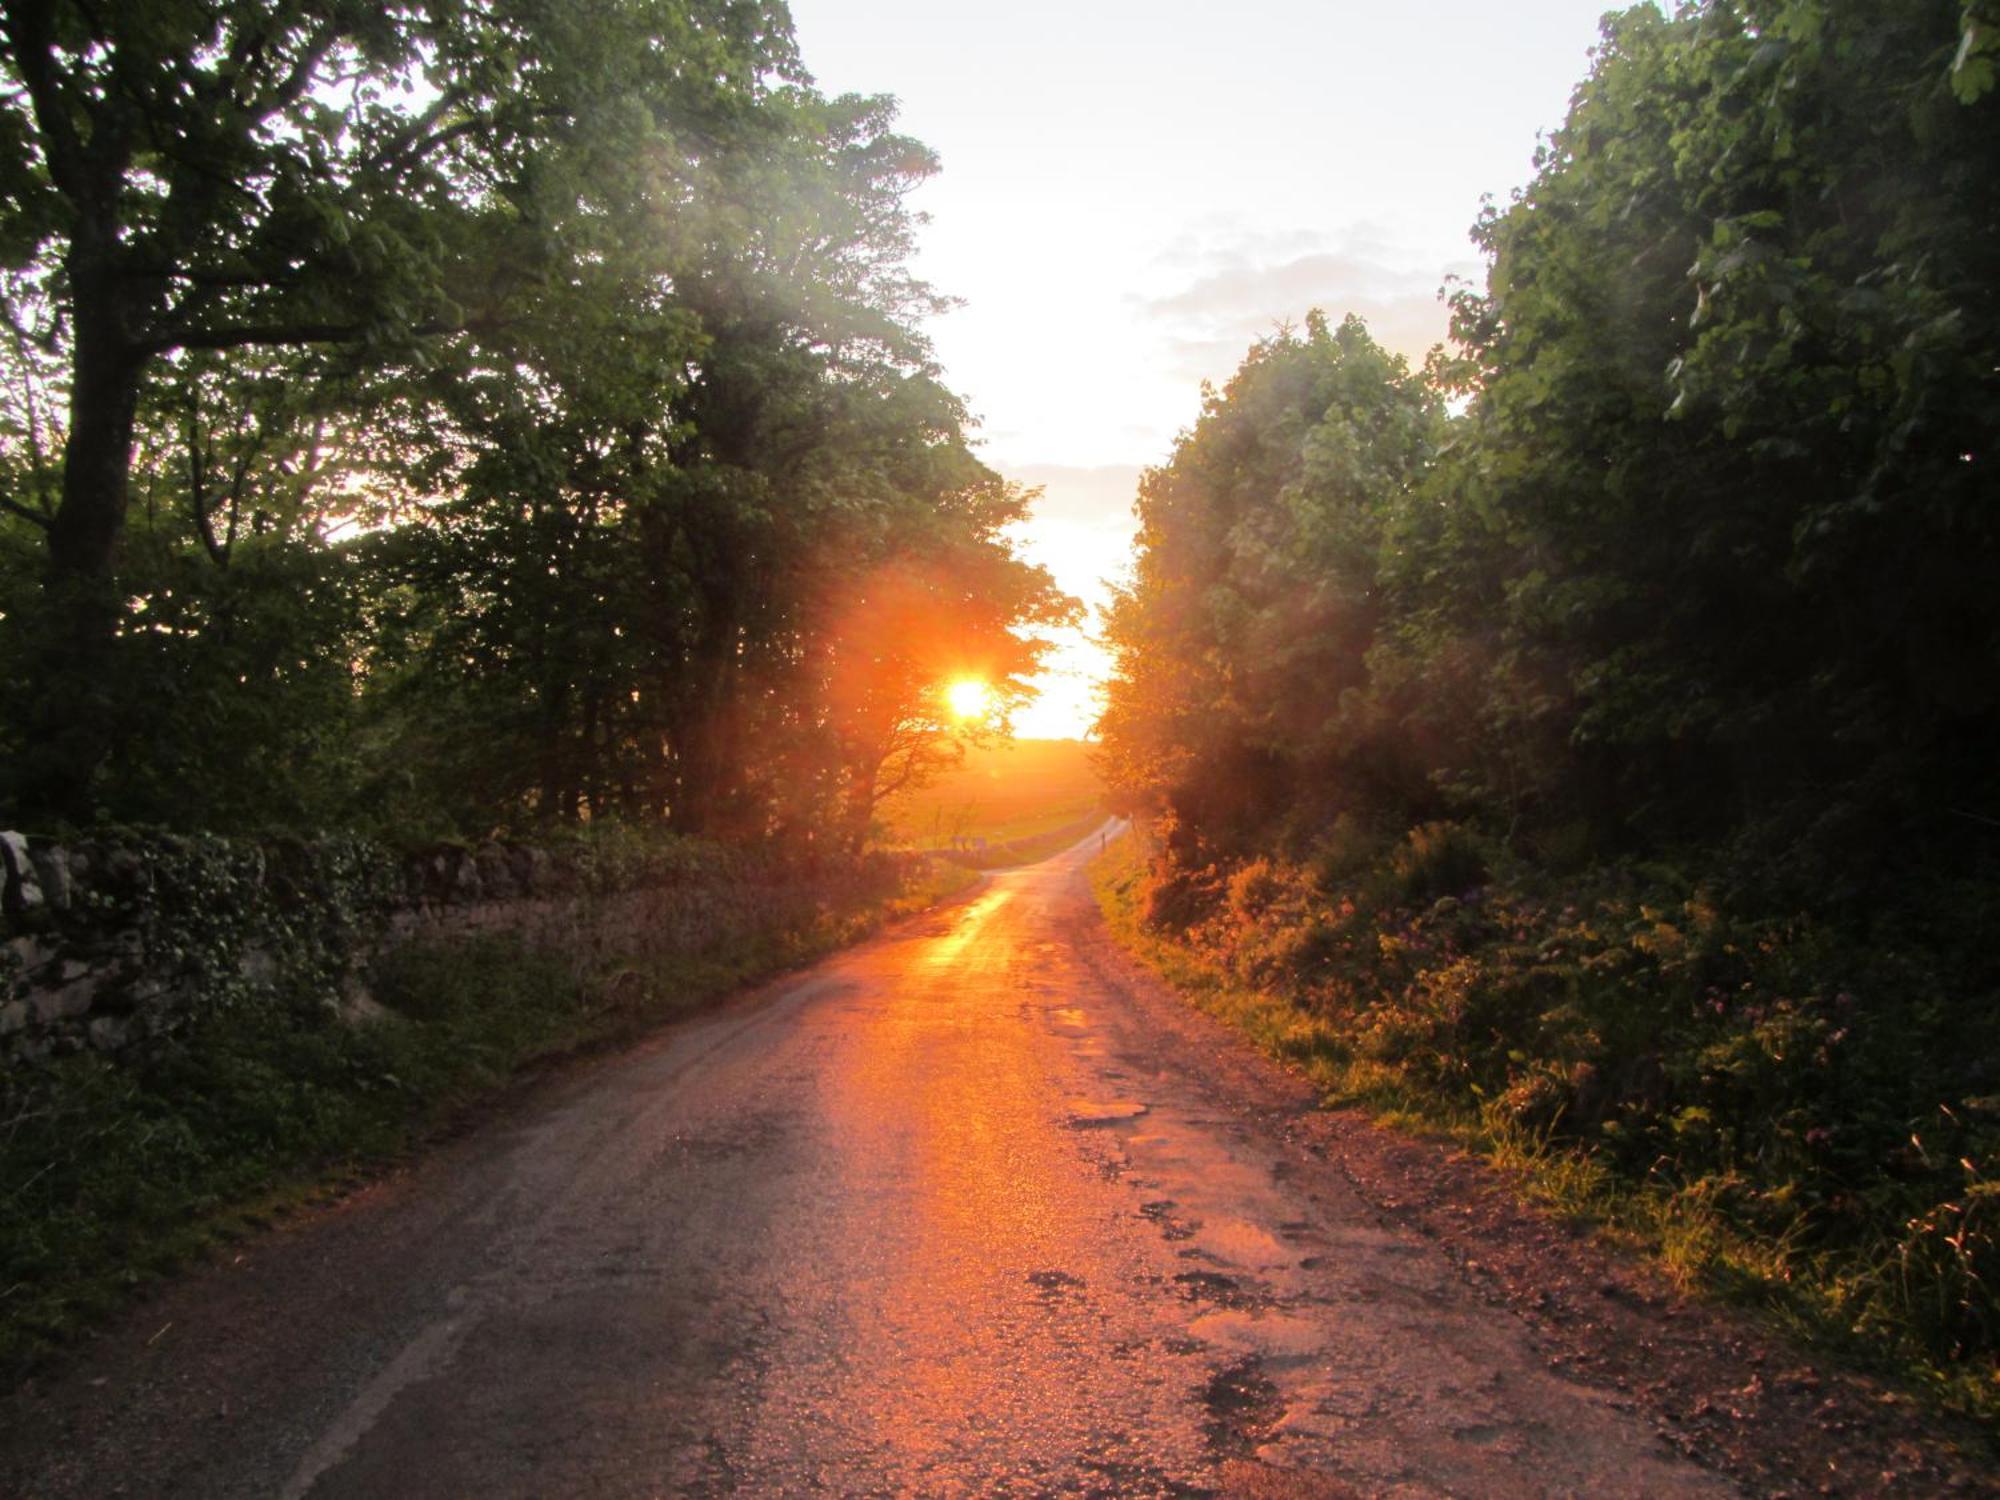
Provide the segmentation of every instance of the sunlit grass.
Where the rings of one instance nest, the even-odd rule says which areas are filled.
[[[982,839],[998,842],[1035,838],[1079,823],[1097,812],[1102,798],[1102,784],[1088,760],[1088,747],[1077,741],[1018,740],[970,749],[963,763],[927,786],[891,799],[880,812],[891,840],[913,847],[937,849]]]
[[[1523,1199],[1567,1220],[1588,1225],[1609,1243],[1648,1260],[1682,1291],[1714,1297],[1756,1312],[1799,1341],[1847,1362],[1900,1380],[1947,1407],[2000,1424],[2000,1377],[1977,1361],[1953,1366],[1925,1358],[1880,1325],[1883,1283],[1899,1273],[1895,1265],[1802,1250],[1801,1223],[1771,1235],[1746,1234],[1722,1211],[1721,1197],[1737,1184],[1711,1175],[1680,1184],[1621,1176],[1596,1151],[1514,1118],[1492,1101],[1470,1108],[1463,1096],[1428,1083],[1404,1062],[1361,1054],[1348,1044],[1339,1026],[1275,991],[1245,984],[1209,953],[1148,928],[1141,918],[1148,870],[1139,839],[1128,836],[1092,863],[1089,876],[1109,927],[1121,942],[1199,1009],[1238,1029],[1270,1056],[1309,1078],[1328,1107],[1358,1108],[1384,1128],[1447,1140],[1486,1159]]]

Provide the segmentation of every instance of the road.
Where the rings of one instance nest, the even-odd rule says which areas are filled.
[[[1313,1101],[1293,1082],[1144,977],[1104,934],[1082,875],[1097,836],[1064,855],[992,877],[974,896],[541,1088],[397,1177],[273,1235],[160,1295],[61,1387],[15,1409],[11,1480],[21,1494],[229,1497],[1154,1494],[1679,1496],[1736,1492],[1662,1443],[1652,1423],[1550,1370],[1523,1323],[1492,1307],[1434,1241],[1383,1221],[1291,1127]]]

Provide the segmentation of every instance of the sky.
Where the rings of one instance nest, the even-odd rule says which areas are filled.
[[[1170,0],[792,0],[803,59],[826,93],[892,94],[901,102],[900,128],[940,153],[943,171],[909,200],[925,216],[914,270],[961,304],[929,328],[947,379],[979,419],[982,457],[1007,477],[1044,489],[1019,548],[1094,609],[1130,559],[1133,493],[1142,468],[1167,461],[1176,436],[1198,416],[1202,381],[1224,382],[1252,342],[1313,309],[1364,316],[1378,340],[1417,361],[1446,332],[1440,285],[1483,273],[1467,234],[1486,194],[1501,201],[1529,179],[1538,133],[1561,123],[1572,88],[1584,77],[1604,0],[1367,0],[1238,0],[1231,6]],[[1038,702],[1014,718],[1022,735],[1067,736],[1085,733],[1107,659],[1086,632],[1063,642]]]

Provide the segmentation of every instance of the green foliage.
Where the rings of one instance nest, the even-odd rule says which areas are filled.
[[[1392,854],[1388,867],[1395,880],[1395,893],[1404,903],[1417,903],[1469,892],[1485,883],[1487,876],[1486,858],[1476,837],[1462,825],[1446,822],[1431,822],[1414,827]]]
[[[1452,897],[1405,889],[1411,848],[1434,847],[1434,831],[1417,836],[1336,885],[1266,857],[1240,866],[1192,924],[1175,934],[1136,921],[1161,881],[1130,865],[1107,901],[1131,941],[1281,1055],[1307,1063],[1328,1095],[1464,1131],[1508,1163],[1533,1166],[1540,1189],[1562,1204],[1641,1232],[1684,1277],[1750,1294],[1852,1347],[1940,1372],[1960,1400],[1988,1409],[2000,1270],[1988,1167],[2000,1148],[2000,1100],[1990,1095],[2000,1038],[1992,1003],[1952,1008],[1932,1000],[1954,981],[1936,952],[1833,929],[1808,916],[1745,921],[1667,872],[1607,871],[1591,882],[1550,883],[1515,861]]]
[[[418,1020],[353,1028],[319,1005],[268,993],[227,1009],[209,1008],[169,1046],[116,1062],[85,1052],[8,1075],[0,1100],[5,1129],[0,1171],[9,1206],[0,1251],[10,1295],[0,1305],[0,1359],[11,1366],[111,1307],[137,1282],[171,1268],[227,1228],[226,1211],[335,1164],[375,1158],[402,1145],[414,1126],[510,1071],[536,1043],[551,1042],[576,1013],[576,993],[560,964],[510,951],[470,950],[422,970],[441,1000]]]
[[[2000,969],[1980,942],[2000,895],[2000,592],[2000,504],[1990,443],[2000,424],[1999,158],[1991,7],[1957,0],[1708,0],[1607,16],[1592,67],[1526,189],[1477,223],[1487,279],[1452,296],[1454,345],[1416,375],[1379,353],[1356,322],[1260,343],[1140,492],[1142,557],[1110,623],[1119,672],[1101,728],[1116,794],[1152,816],[1158,855],[1132,897],[1158,937],[1270,999],[1244,1010],[1272,1038],[1305,1017],[1327,1082],[1390,1109],[1450,1120],[1572,1191],[1652,1204],[1649,1234],[1683,1270],[1796,1286],[1821,1321],[1950,1373],[1965,1399],[1989,1404],[1996,1302],[1990,1217]]]
[[[948,763],[956,736],[936,710],[938,676],[979,670],[1011,707],[1043,648],[1033,631],[1075,611],[1004,539],[1027,499],[972,456],[963,406],[939,384],[918,320],[941,303],[906,270],[914,226],[903,199],[937,167],[881,98],[820,96],[803,76],[782,6],[726,0],[618,0],[582,7],[534,2],[498,11],[452,4],[406,12],[351,5],[105,11],[63,3],[28,8],[0,27],[0,124],[20,151],[0,174],[0,304],[0,822],[47,828],[111,819],[237,830],[350,826],[465,837],[614,816],[720,835],[859,842],[879,797]],[[881,605],[900,588],[925,614],[918,631]]]
[[[1231,829],[1256,827],[1305,798],[1316,813],[1366,801],[1378,776],[1394,774],[1380,725],[1356,693],[1367,682],[1366,656],[1380,617],[1379,560],[1387,517],[1430,462],[1445,434],[1445,412],[1438,395],[1350,319],[1335,329],[1315,313],[1302,335],[1287,333],[1258,344],[1225,390],[1208,394],[1202,418],[1181,441],[1170,464],[1147,472],[1139,493],[1140,551],[1135,583],[1114,604],[1106,634],[1118,664],[1102,724],[1107,780],[1165,800],[1184,815],[1182,830],[1225,841]]]
[[[1950,5],[1707,4],[1669,23],[1641,10],[1611,22],[1595,68],[1524,197],[1480,226],[1494,263],[1486,294],[1460,297],[1456,325],[1472,359],[1471,475],[1480,508],[1503,524],[1519,582],[1488,596],[1515,649],[1538,667],[1566,733],[1558,754],[1530,762],[1528,797],[1583,809],[1602,826],[1654,839],[1731,834],[1760,860],[1790,853],[1802,886],[1823,883],[1840,857],[1899,839],[1963,847],[1970,831],[1950,810],[1988,806],[1996,704],[1989,690],[2000,622],[1984,580],[1997,547],[1986,441],[2000,416],[1991,352],[2000,339],[1993,238],[1965,207],[1994,191],[1993,103],[1955,101],[1944,74],[1959,19]]]

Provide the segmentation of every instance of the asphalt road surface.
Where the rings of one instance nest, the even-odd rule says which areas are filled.
[[[155,1297],[46,1402],[48,1431],[13,1434],[11,1483],[24,1495],[440,1497],[747,1495],[1692,1495],[1734,1493],[1602,1392],[1552,1374],[1521,1324],[1476,1295],[1435,1244],[1370,1213],[1337,1167],[1288,1128],[1312,1102],[1294,1082],[1143,976],[1103,933],[1081,871],[1100,843],[1095,834],[1069,853],[994,877],[971,897],[612,1057],[574,1069],[397,1177],[271,1235]]]

